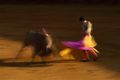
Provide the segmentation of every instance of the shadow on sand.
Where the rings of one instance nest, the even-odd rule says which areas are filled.
[[[24,62],[26,61],[22,62],[24,61],[19,62],[21,61],[17,62],[14,61],[6,62],[6,60],[13,60],[11,59],[1,59],[0,62],[0,67],[48,67],[53,65],[45,62]]]
[[[71,63],[76,61],[74,60],[59,60],[49,61],[37,62],[33,62],[21,61],[17,62],[13,59],[12,58],[9,58],[5,59],[1,59],[0,62],[0,67],[48,67],[53,66],[53,63]],[[9,61],[9,62],[8,63],[8,61]]]

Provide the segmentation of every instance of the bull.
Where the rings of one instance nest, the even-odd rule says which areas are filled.
[[[27,32],[23,41],[22,47],[16,57],[17,58],[18,58],[20,54],[23,50],[24,48],[28,46],[32,46],[34,49],[33,53],[32,54],[32,63],[37,55],[38,56],[42,57],[50,55],[52,51],[52,39],[50,35],[48,34],[44,28],[42,28],[43,34],[38,31],[31,31]]]

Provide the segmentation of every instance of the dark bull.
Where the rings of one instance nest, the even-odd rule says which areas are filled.
[[[21,49],[17,55],[16,58],[18,57],[23,49],[28,46],[32,46],[34,49],[33,53],[32,54],[32,62],[33,60],[35,57],[35,56],[39,56],[42,57],[50,55],[50,54],[52,50],[51,48],[47,48],[47,46],[49,43],[47,39],[49,37],[36,31],[30,31],[29,33],[28,31],[23,42],[23,45]]]

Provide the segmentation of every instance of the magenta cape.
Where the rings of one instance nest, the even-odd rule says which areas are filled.
[[[83,41],[75,41],[77,42],[71,41],[63,41],[62,44],[68,47],[81,50],[90,50],[90,47],[85,47],[83,43]]]

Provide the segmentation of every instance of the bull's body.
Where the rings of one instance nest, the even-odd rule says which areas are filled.
[[[35,49],[34,50],[32,54],[32,61],[34,59],[36,55],[41,57],[49,55],[51,53],[51,49],[49,48],[47,48],[48,43],[47,38],[48,37],[36,31],[30,31],[29,33],[28,31],[24,39],[22,48],[21,49],[18,55],[16,56],[18,56],[23,49],[24,47],[31,46]]]

